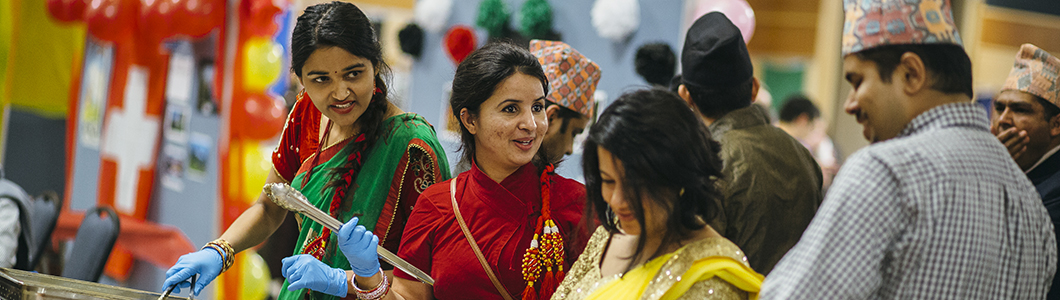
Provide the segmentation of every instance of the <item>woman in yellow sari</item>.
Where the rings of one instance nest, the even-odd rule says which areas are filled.
[[[716,184],[722,165],[717,153],[720,147],[711,137],[708,130],[676,95],[662,90],[642,90],[623,95],[607,108],[590,130],[584,147],[583,162],[588,202],[592,212],[604,224],[597,228],[584,251],[551,299],[756,299],[763,277],[750,268],[742,251],[708,225],[720,210],[721,196]]]

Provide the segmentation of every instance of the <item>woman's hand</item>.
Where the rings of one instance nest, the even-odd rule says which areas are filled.
[[[380,266],[377,248],[379,241],[378,237],[368,230],[363,226],[357,224],[359,219],[354,217],[340,228],[338,235],[339,248],[347,258],[354,273],[358,276],[367,278],[373,276],[380,270]]]
[[[323,293],[340,297],[346,297],[348,289],[346,272],[342,269],[332,268],[317,259],[311,255],[303,254],[287,257],[282,260],[282,274],[289,282],[288,291],[295,291],[305,288]]]
[[[179,285],[174,289],[173,293],[179,293],[181,288],[191,286],[186,280],[195,274],[199,274],[195,287],[193,287],[193,292],[197,297],[203,288],[219,275],[223,266],[223,260],[221,254],[212,248],[208,248],[191,253],[183,255],[179,258],[177,263],[166,272],[166,278],[163,284],[163,290],[175,284]]]

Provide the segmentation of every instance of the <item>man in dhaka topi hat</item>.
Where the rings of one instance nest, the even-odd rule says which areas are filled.
[[[842,43],[844,77],[853,88],[843,107],[864,127],[863,134],[872,144],[854,153],[840,170],[818,213],[798,244],[787,253],[763,284],[761,299],[1043,299],[1054,274],[1057,255],[1053,226],[1036,190],[991,131],[985,109],[972,102],[971,62],[961,45],[948,0],[844,0],[845,19]]]

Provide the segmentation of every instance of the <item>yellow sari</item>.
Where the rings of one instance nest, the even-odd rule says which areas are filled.
[[[741,250],[729,241],[721,237],[705,239],[688,244],[677,250],[654,259],[630,271],[623,276],[616,275],[602,278],[599,271],[599,263],[611,235],[602,227],[598,227],[582,255],[572,268],[552,298],[573,300],[588,299],[646,299],[650,300],[693,299],[757,299],[757,295],[764,277],[750,268]]]

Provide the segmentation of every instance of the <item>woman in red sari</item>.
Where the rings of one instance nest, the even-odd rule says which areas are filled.
[[[396,269],[393,278],[387,278],[379,272],[365,276],[357,272],[354,285],[362,299],[548,299],[581,251],[585,234],[574,234],[581,230],[585,190],[581,183],[555,175],[553,167],[537,154],[549,124],[544,111],[547,80],[538,61],[527,49],[505,43],[491,43],[471,54],[456,70],[450,105],[461,126],[464,158],[472,162],[472,168],[453,179],[430,187],[421,195],[406,225],[398,255],[431,275],[436,282],[431,287]],[[356,270],[374,268],[378,265],[373,246],[377,239],[351,221],[344,225],[339,234],[340,247]]]

